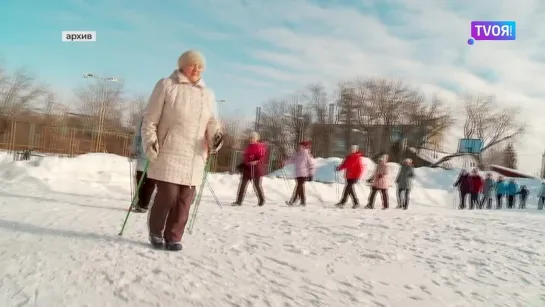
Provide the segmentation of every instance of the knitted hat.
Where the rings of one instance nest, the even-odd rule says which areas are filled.
[[[205,59],[203,55],[199,51],[195,50],[188,50],[181,55],[178,60],[178,68],[181,68],[180,69],[189,65],[195,64],[199,64],[203,66],[204,69],[205,65]]]
[[[303,141],[298,144],[304,147],[307,148],[309,148],[311,146],[311,142],[309,141]]]
[[[350,149],[351,149],[352,152],[357,152],[359,150],[359,146],[357,145],[351,145]]]

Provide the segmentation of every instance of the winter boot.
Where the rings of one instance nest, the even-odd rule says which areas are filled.
[[[163,249],[165,246],[163,239],[160,237],[155,236],[151,235],[150,235],[149,239],[152,246],[157,249]]]
[[[341,202],[340,202],[336,204],[335,203],[335,207],[339,208],[341,209],[345,207],[345,203]]]
[[[165,246],[165,250],[166,249],[170,251],[180,251],[184,248],[183,247],[181,243],[182,242],[166,242]]]
[[[134,208],[133,211],[133,212],[140,213],[145,213],[149,210],[148,209],[147,207],[140,207],[138,206]]]
[[[235,206],[240,206],[243,204],[236,202],[234,202],[230,205]]]
[[[285,202],[287,206],[291,206],[290,207],[294,205],[294,202],[290,200],[291,201],[287,201]]]
[[[259,201],[257,205],[260,207],[264,205],[264,201]]]
[[[352,207],[352,209],[358,209],[360,206],[360,204],[358,203],[354,203]]]

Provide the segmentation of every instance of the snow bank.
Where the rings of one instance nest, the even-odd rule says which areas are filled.
[[[53,156],[47,156],[41,159],[32,161],[12,161],[12,156],[5,153],[0,153],[0,183],[33,182],[37,185],[58,192],[67,192],[75,189],[91,195],[98,193],[117,191],[121,193],[131,186],[130,174],[134,169],[134,165],[128,163],[127,158],[111,154],[101,153],[93,153],[81,155],[73,158],[64,158]],[[414,183],[414,190],[421,190],[428,195],[431,190],[443,195],[433,198],[440,202],[444,196],[452,191],[452,186],[459,173],[459,169],[446,170],[439,168],[432,168],[423,167],[415,169],[416,177]],[[315,181],[328,184],[319,187],[322,194],[338,195],[340,187],[331,184],[336,182],[340,184],[344,184],[344,172],[334,172],[335,168],[343,161],[339,158],[316,158],[316,168]],[[275,191],[290,195],[293,185],[293,181],[285,181],[284,176],[289,179],[295,178],[294,165],[287,165],[282,169],[274,172],[264,179],[264,184]],[[239,179],[238,175],[223,174],[210,174],[209,180],[213,185],[228,186],[234,186],[233,191],[229,190],[219,192],[223,197],[233,198]],[[533,196],[539,191],[542,181],[535,179],[517,179],[518,184],[527,186]],[[369,178],[373,173],[376,166],[374,162],[368,158],[362,157],[365,166],[364,179]],[[388,163],[392,184],[400,168],[398,163]],[[395,194],[392,190],[391,197],[395,202]],[[364,190],[368,190],[368,186],[360,185]],[[413,191],[413,199],[418,196]],[[491,172],[497,178],[498,174]]]
[[[52,156],[46,156],[41,159],[26,161],[13,161],[12,156],[3,159],[0,155],[0,180],[3,182],[9,182],[13,183],[25,181],[34,182],[53,191],[59,191],[77,189],[83,191],[87,191],[91,194],[98,192],[104,191],[104,187],[129,186],[130,182],[130,172],[133,166],[129,164],[127,158],[111,154],[97,153],[90,153],[71,158]]]

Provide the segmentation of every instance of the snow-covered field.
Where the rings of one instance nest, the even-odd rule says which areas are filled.
[[[123,237],[117,236],[130,199],[129,164],[125,158],[104,154],[92,154],[73,158],[47,157],[40,161],[14,162],[0,155],[0,306],[102,306],[207,306],[321,306],[328,307],[357,306],[439,307],[444,306],[545,306],[545,215],[535,209],[535,198],[530,199],[529,209],[508,211],[452,211],[454,195],[449,189],[458,172],[419,168],[409,211],[333,209],[338,189],[335,184],[314,183],[328,207],[323,208],[311,187],[307,188],[309,199],[307,208],[288,208],[284,204],[294,185],[279,178],[265,178],[264,185],[268,201],[263,208],[255,206],[256,198],[250,188],[246,204],[237,208],[227,206],[235,197],[239,177],[223,174],[209,176],[212,187],[225,206],[219,209],[206,188],[193,235],[185,234],[185,250],[179,253],[152,250],[147,246],[146,215],[132,215]],[[317,176],[321,181],[332,182],[335,178],[332,169],[339,159],[322,159]],[[534,194],[540,182],[528,180],[524,182]],[[369,194],[366,186],[358,189],[362,201]],[[393,189],[390,198],[395,205]],[[392,171],[400,166],[391,164]],[[369,169],[375,166],[368,160]]]

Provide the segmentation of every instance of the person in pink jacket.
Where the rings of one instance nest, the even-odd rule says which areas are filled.
[[[377,192],[381,192],[383,206],[382,210],[388,209],[388,190],[390,186],[389,175],[389,170],[387,165],[388,159],[388,155],[384,155],[379,158],[379,162],[376,167],[375,171],[370,181],[372,185],[371,193],[370,194],[368,204],[365,209],[374,209],[374,202]]]
[[[300,206],[306,206],[305,185],[305,181],[312,181],[315,172],[315,168],[314,159],[310,152],[310,147],[311,143],[307,141],[302,141],[299,145],[298,151],[290,158],[284,162],[284,165],[291,164],[295,164],[295,168],[296,184],[293,194],[292,198],[285,203],[289,206],[293,206],[297,200],[300,200]]]

